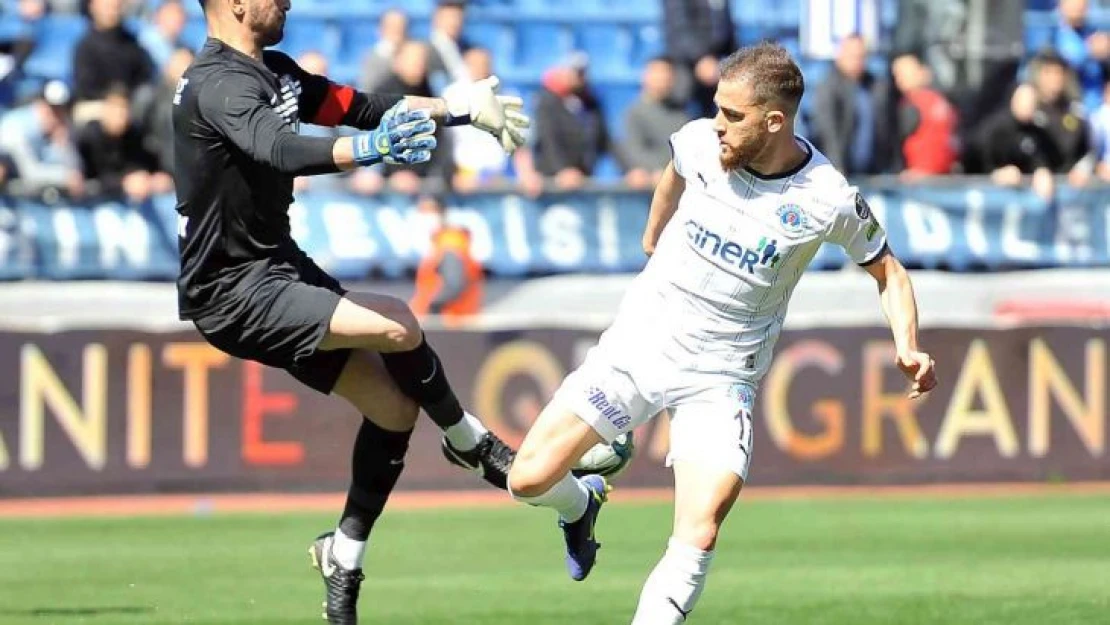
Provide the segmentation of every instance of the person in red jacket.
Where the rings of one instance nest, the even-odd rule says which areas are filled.
[[[958,158],[956,135],[958,116],[956,110],[943,94],[931,87],[932,79],[931,72],[914,53],[906,53],[898,56],[892,61],[892,73],[897,87],[902,96],[899,107],[898,124],[899,134],[902,139],[903,176],[911,178],[949,173]]]
[[[433,196],[425,196],[421,201],[419,211],[432,213],[439,222],[432,235],[432,247],[417,268],[416,287],[410,306],[415,315],[440,314],[450,323],[477,313],[481,309],[484,279],[483,266],[471,255],[471,236],[467,229],[448,223],[444,220],[445,209],[441,200]]]

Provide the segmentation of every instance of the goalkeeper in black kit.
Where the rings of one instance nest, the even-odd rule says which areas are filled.
[[[523,143],[522,131],[528,124],[519,99],[496,95],[497,78],[474,82],[461,101],[361,93],[304,71],[284,53],[263,50],[281,41],[290,0],[201,0],[208,26],[208,40],[177,86],[173,104],[174,150],[181,265],[178,289],[180,317],[191,320],[207,341],[227,354],[282,369],[316,391],[344,397],[364,416],[354,444],[351,484],[338,528],[317,538],[309,551],[326,584],[325,616],[331,624],[354,624],[367,538],[402,470],[409,439],[420,407],[445,431],[441,449],[449,460],[503,489],[514,452],[462,408],[409,306],[395,298],[371,293],[349,292],[311,260],[291,238],[288,214],[295,176],[331,173],[377,163],[406,164],[428,161],[435,146],[435,125],[470,124],[493,134],[510,153]],[[347,125],[367,132],[337,140],[298,135],[301,121],[328,126]]]

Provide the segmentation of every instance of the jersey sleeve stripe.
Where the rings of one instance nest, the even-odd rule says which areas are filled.
[[[858,264],[861,267],[869,266],[877,261],[889,250],[889,246],[888,242],[884,241],[883,245],[869,258]]]
[[[340,125],[344,117],[351,107],[355,92],[351,87],[340,85],[330,84],[326,95],[315,116],[311,123],[323,126],[333,127]]]

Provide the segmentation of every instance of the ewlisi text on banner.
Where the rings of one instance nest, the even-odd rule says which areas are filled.
[[[860,186],[874,213],[887,230],[892,248],[909,267],[961,270],[1110,265],[1110,187],[1061,189],[1055,202],[1047,203],[1024,190],[974,184],[954,186],[904,185]],[[451,198],[451,220],[471,229],[475,256],[496,276],[583,272],[636,272],[646,262],[640,244],[651,195],[641,192],[594,192],[542,196],[537,201],[510,194],[481,194]],[[119,279],[174,280],[178,272],[177,235],[180,224],[168,195],[134,207],[115,202],[54,206],[0,197],[0,279]],[[305,251],[339,279],[355,280],[375,275],[395,277],[412,270],[428,247],[431,221],[416,212],[412,198],[397,196],[367,197],[308,193],[300,196],[289,212],[292,232]],[[836,269],[848,261],[838,249],[826,245],[814,260],[813,268]]]

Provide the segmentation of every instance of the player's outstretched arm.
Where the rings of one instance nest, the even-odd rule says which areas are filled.
[[[511,154],[525,143],[524,131],[530,126],[530,118],[523,113],[523,100],[516,96],[499,95],[500,81],[495,75],[474,82],[463,89],[452,90],[443,98],[423,98],[405,96],[411,108],[430,108],[435,119],[441,119],[445,126],[471,125],[490,134],[499,141],[505,151]]]
[[[642,240],[642,245],[645,253],[650,256],[654,253],[655,247],[661,234],[677,209],[679,199],[685,188],[685,181],[677,172],[672,161],[665,168],[657,185],[652,200],[648,220]]]
[[[490,134],[499,141],[506,152],[511,153],[525,144],[524,130],[530,126],[530,120],[523,112],[523,100],[515,96],[499,95],[500,81],[495,75],[476,81],[462,89],[453,90],[444,98],[362,93],[350,87],[331,82],[327,77],[307,72],[285,54],[277,51],[267,51],[267,63],[273,68],[296,77],[302,87],[298,97],[300,118],[304,121],[325,126],[347,126],[363,130],[375,129],[398,101],[405,101],[410,110],[425,109],[429,111],[433,119],[446,126],[471,125]]]
[[[877,280],[882,307],[892,331],[896,349],[898,366],[912,382],[909,398],[916,398],[933,389],[936,385],[934,360],[927,353],[920,351],[918,344],[918,309],[910,277],[901,262],[887,248],[863,268]]]
[[[411,110],[406,101],[400,101],[383,116],[377,128],[369,132],[336,140],[333,146],[332,157],[336,166],[341,170],[380,163],[395,164],[415,164],[429,161],[437,143],[434,135],[436,123],[427,109]]]
[[[283,173],[296,176],[332,173],[359,165],[379,163],[414,163],[427,161],[435,144],[434,132],[436,125],[427,111],[410,111],[401,103],[388,110],[375,130],[352,137],[337,139],[298,135],[286,119],[272,109],[256,78],[229,71],[217,80],[201,85],[197,99],[200,117],[254,161],[271,167]]]

